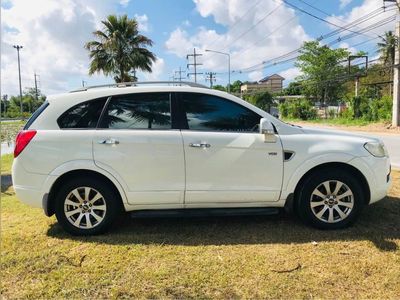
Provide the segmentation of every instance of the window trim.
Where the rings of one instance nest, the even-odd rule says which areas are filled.
[[[60,130],[96,130],[99,123],[98,123],[101,117],[101,113],[103,112],[104,108],[106,105],[109,97],[105,96],[101,97],[87,100],[76,104],[70,107],[61,114],[56,120],[56,122]],[[98,119],[95,127],[89,128],[88,127],[84,128],[63,128],[61,127],[59,122],[61,118],[65,116],[65,114],[75,107],[79,106],[80,105],[85,104],[89,102],[101,100],[102,99],[106,99],[103,105],[103,107]]]
[[[175,92],[177,101],[178,102],[179,110],[180,130],[183,131],[200,132],[225,133],[239,134],[237,133],[245,134],[257,134],[260,132],[250,131],[233,131],[211,130],[206,130],[190,129],[189,126],[187,119],[185,117],[186,112],[183,104],[183,100],[180,96],[183,94],[196,94],[210,96],[230,102],[235,105],[240,107],[257,115],[261,118],[264,118],[261,115],[245,106],[223,97],[211,94],[194,92]]]
[[[146,92],[130,93],[113,95],[109,96],[104,106],[101,114],[97,124],[96,130],[119,130],[117,131],[125,130],[129,131],[136,130],[141,131],[145,130],[152,131],[174,131],[179,130],[177,121],[175,116],[173,115],[177,115],[175,111],[177,110],[177,104],[176,100],[172,95],[173,93],[169,91],[159,91],[155,92]],[[143,94],[156,94],[154,93],[162,94],[168,94],[170,104],[171,124],[171,128],[166,129],[156,128],[119,128],[121,129],[115,128],[106,128],[101,126],[106,113],[111,101],[112,101],[113,97],[128,96]]]
[[[49,103],[46,99],[33,113],[31,116],[27,121],[23,128],[23,130],[26,130],[30,128],[30,127],[36,120],[44,111],[49,105]]]

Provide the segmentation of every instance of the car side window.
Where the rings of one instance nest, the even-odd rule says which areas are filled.
[[[232,101],[211,95],[196,93],[180,93],[178,97],[183,108],[183,127],[190,130],[205,131],[241,132],[258,132],[261,116],[245,107]]]
[[[100,98],[93,100],[87,101],[74,106],[65,112],[58,118],[57,123],[61,129],[85,129],[96,128],[99,119],[104,106],[106,102],[107,98]]]
[[[118,129],[171,129],[171,116],[170,93],[136,93],[134,94],[113,96],[110,101],[101,122],[101,128]]]

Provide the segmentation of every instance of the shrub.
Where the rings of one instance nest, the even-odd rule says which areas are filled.
[[[288,117],[288,104],[285,102],[280,104],[279,105],[278,107],[281,117],[286,118]]]
[[[316,119],[317,117],[317,111],[313,106],[309,100],[303,100],[305,99],[301,100],[292,101],[288,103],[284,103],[279,106],[281,116],[286,117],[304,120]]]

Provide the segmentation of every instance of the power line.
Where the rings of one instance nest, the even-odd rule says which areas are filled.
[[[346,27],[348,27],[358,25],[375,17],[381,13],[382,13],[383,9],[384,8],[380,8],[374,10],[367,14],[346,25]],[[302,48],[300,47],[287,53],[269,60],[261,62],[261,63],[243,69],[238,72],[249,72],[253,70],[250,70],[250,69],[267,64],[269,62],[275,61],[279,59],[283,59],[295,54]],[[326,34],[322,35],[318,38],[316,40],[320,41],[344,31],[343,29],[337,29],[333,31]],[[263,39],[259,41],[254,44],[255,45],[269,37],[269,35]],[[245,50],[249,49],[250,48],[246,48]],[[279,29],[279,26],[278,28],[275,29]]]
[[[281,61],[276,61],[279,59],[283,59],[291,56],[298,53],[299,50],[301,50],[301,47],[285,54],[272,59],[267,60],[255,65],[239,70],[235,70],[231,72],[246,73],[264,69],[269,66],[273,66],[291,61],[297,59],[298,55]],[[397,17],[394,15],[389,17],[371,25],[363,29],[362,31],[367,32],[387,24],[394,20]],[[327,46],[331,46],[338,43],[354,37],[358,34],[353,33],[340,38],[336,39],[330,42]],[[316,39],[321,40],[325,38],[323,35],[322,38]]]

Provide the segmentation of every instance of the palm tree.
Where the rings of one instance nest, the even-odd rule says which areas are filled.
[[[90,75],[96,73],[102,72],[107,76],[112,74],[116,82],[123,82],[136,81],[135,70],[140,70],[150,72],[152,71],[152,63],[156,61],[156,56],[146,48],[153,45],[152,40],[143,35],[139,34],[137,21],[134,19],[130,19],[125,15],[121,16],[109,15],[106,20],[102,21],[104,27],[103,31],[99,30],[92,32],[97,40],[90,41],[85,44],[85,48],[91,53],[89,55],[91,59],[89,70]]]
[[[381,57],[380,57],[384,64],[388,65],[392,65],[394,64],[395,56],[395,49],[398,38],[394,35],[392,31],[387,31],[383,37],[381,35],[381,42],[378,43],[378,52],[380,53]]]

